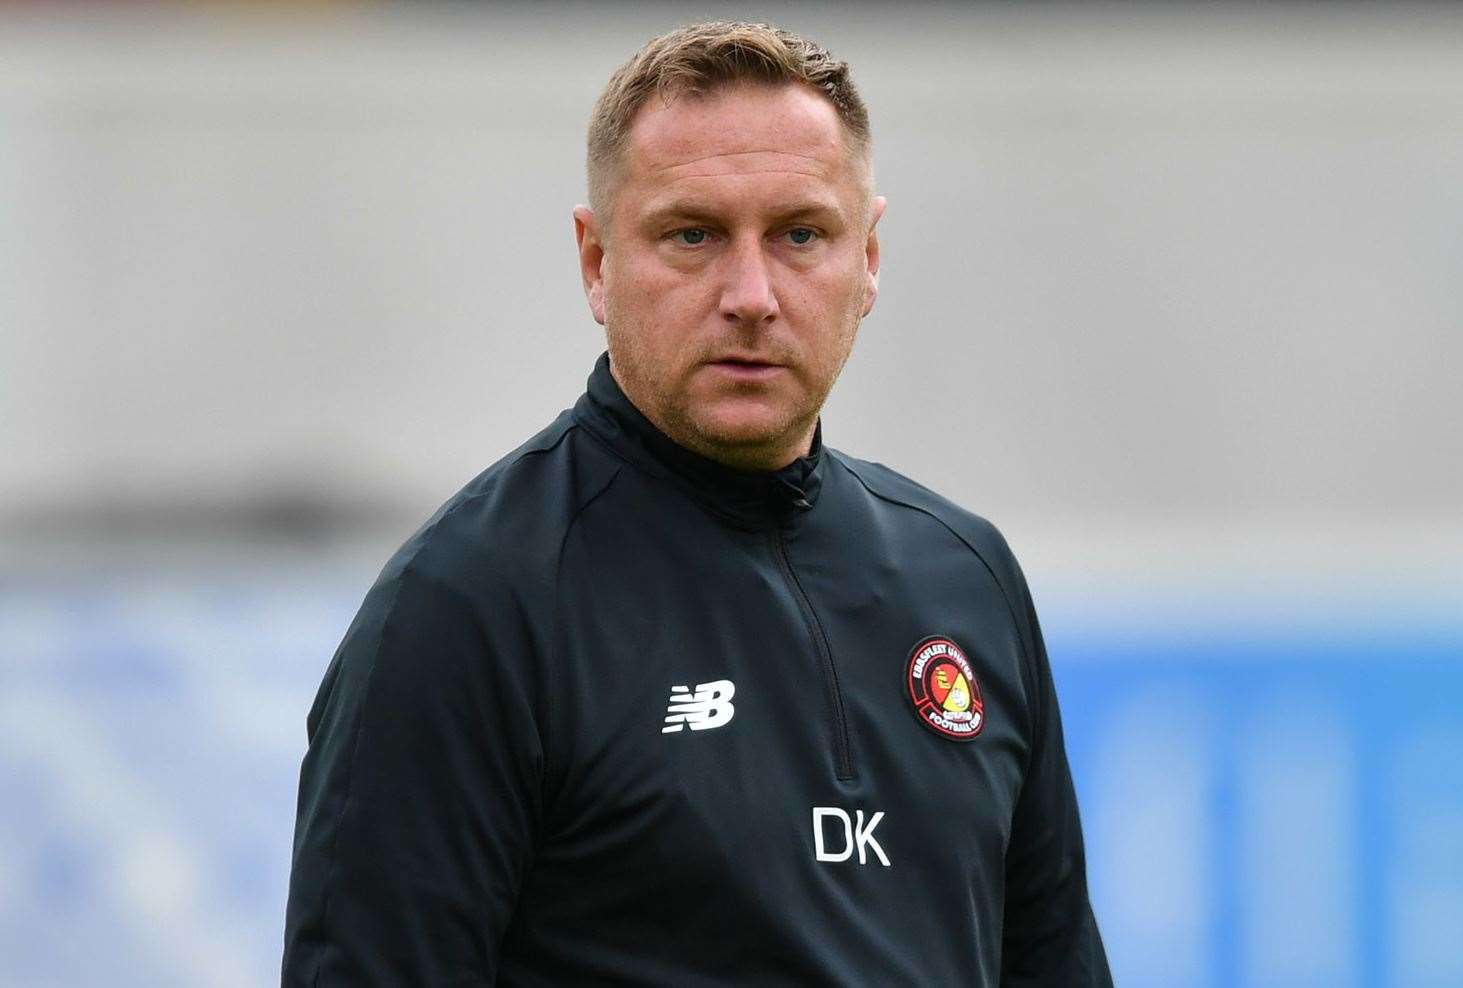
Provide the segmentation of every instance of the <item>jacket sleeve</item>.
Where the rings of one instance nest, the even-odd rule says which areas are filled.
[[[1018,571],[1020,599],[1031,661],[1033,743],[1028,768],[1016,806],[1006,858],[1006,880],[1001,984],[1007,988],[1099,988],[1111,988],[1112,979],[1088,895],[1084,849],[1075,793],[1066,756],[1059,710],[1049,663],[1030,594]]]
[[[508,621],[487,622],[480,603],[407,565],[386,572],[368,596],[333,658],[307,720],[309,746],[302,765],[286,921],[283,978],[284,986],[490,985],[494,982],[498,950],[530,858],[540,817],[543,756],[523,635]]]

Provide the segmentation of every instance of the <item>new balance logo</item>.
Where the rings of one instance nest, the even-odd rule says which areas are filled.
[[[723,726],[732,720],[735,712],[731,700],[736,690],[731,680],[721,680],[698,684],[693,692],[685,685],[672,686],[662,733],[678,732],[688,725],[694,732]]]
[[[840,862],[848,860],[857,849],[859,865],[867,864],[867,851],[871,850],[885,867],[890,867],[890,862],[883,849],[873,836],[873,831],[884,816],[884,811],[878,811],[865,823],[864,810],[856,810],[856,822],[850,818],[845,810],[835,807],[814,807],[812,811],[816,860],[823,862]],[[837,851],[830,851],[825,842],[825,818],[835,818],[841,823],[843,848]]]

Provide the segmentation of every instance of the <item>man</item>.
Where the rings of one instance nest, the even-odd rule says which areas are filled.
[[[286,930],[286,985],[1109,985],[1110,977],[1088,901],[1081,834],[1049,668],[1026,583],[994,528],[896,473],[823,447],[817,415],[875,298],[879,261],[867,115],[844,65],[810,42],[764,26],[711,23],[654,39],[612,77],[590,124],[590,203],[574,212],[584,290],[609,344],[577,405],[450,500],[389,562],[338,650],[309,717]]]

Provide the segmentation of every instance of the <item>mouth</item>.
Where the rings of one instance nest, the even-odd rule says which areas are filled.
[[[788,368],[779,363],[769,363],[764,360],[746,359],[746,357],[724,357],[720,360],[713,360],[708,364],[721,378],[745,385],[754,385],[767,382]]]
[[[709,366],[722,373],[737,378],[747,380],[757,380],[773,376],[786,369],[783,365],[758,359],[753,357],[729,356],[707,362]]]

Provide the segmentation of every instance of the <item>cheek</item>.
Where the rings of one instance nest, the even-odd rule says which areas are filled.
[[[616,311],[631,315],[638,314],[637,322],[654,321],[657,325],[678,323],[688,309],[693,308],[700,289],[699,281],[667,267],[648,251],[644,256],[632,256],[613,266],[606,278],[606,300]]]
[[[835,256],[831,256],[813,269],[792,274],[789,280],[789,290],[812,305],[816,305],[830,318],[860,304],[866,289],[866,278],[861,256],[841,249]]]
[[[839,363],[857,328],[865,292],[860,270],[840,266],[835,269],[825,269],[814,275],[803,274],[789,280],[781,300],[784,311],[819,349],[823,363]]]
[[[648,374],[652,374],[664,384],[679,377],[684,368],[698,359],[705,341],[705,334],[697,331],[706,324],[703,286],[653,259],[623,261],[605,274],[605,298],[608,333]]]

